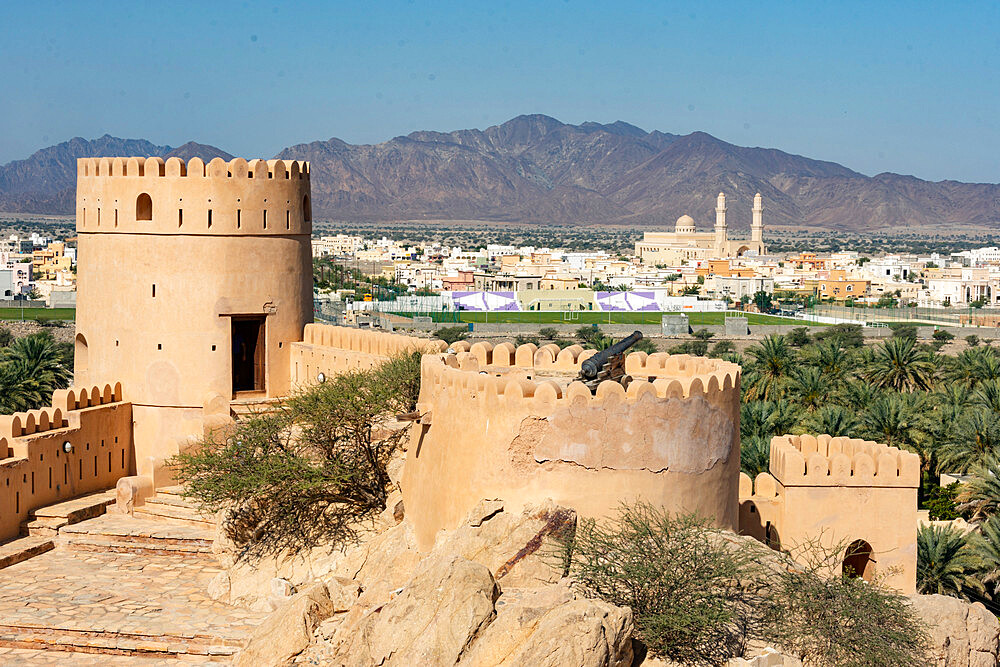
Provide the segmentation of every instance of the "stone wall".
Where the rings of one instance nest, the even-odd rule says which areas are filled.
[[[915,592],[916,582],[917,489],[919,485],[920,464],[918,455],[875,442],[841,437],[802,435],[774,437],[771,443],[769,473],[761,473],[752,483],[747,475],[740,473],[740,532],[786,549],[794,549],[816,539],[826,547],[841,546],[863,541],[871,551],[870,568],[858,573],[866,577],[884,576],[886,583],[907,594]]]
[[[413,433],[401,483],[407,515],[413,522],[421,549],[430,548],[437,530],[454,528],[480,498],[500,498],[512,508],[550,499],[590,517],[611,514],[621,502],[639,499],[676,511],[696,511],[713,519],[718,526],[734,529],[738,520],[739,428],[739,366],[722,361],[679,355],[633,353],[626,358],[626,372],[634,378],[627,390],[617,382],[603,381],[593,394],[583,383],[568,381],[579,372],[581,362],[596,352],[575,345],[560,351],[556,345],[545,346],[477,343],[470,347],[466,341],[452,345],[457,354],[424,356],[419,411],[423,415]]]
[[[132,404],[123,400],[121,385],[60,390],[54,393],[52,407],[0,416],[0,541],[15,537],[32,510],[88,493],[113,488],[119,478],[133,474],[136,466],[132,441]],[[69,453],[63,449],[67,441],[73,446]]]
[[[316,381],[317,375],[321,372],[328,376],[350,371],[373,368],[394,355],[417,350],[428,353],[442,352],[448,347],[443,341],[425,339],[376,331],[313,323],[305,326],[303,341],[291,344],[292,386],[302,386]]]

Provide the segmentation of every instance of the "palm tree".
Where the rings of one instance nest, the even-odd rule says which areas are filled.
[[[965,472],[976,463],[982,461],[987,454],[1000,452],[1000,425],[995,414],[982,408],[976,408],[968,411],[960,417],[939,447],[937,452],[938,470],[950,472]]]
[[[19,364],[9,362],[0,364],[0,414],[9,414],[15,412],[28,410],[34,408],[35,392],[25,377],[25,369]]]
[[[793,433],[800,420],[800,409],[793,403],[785,399],[775,401],[751,401],[743,404],[741,408],[741,437],[746,438],[761,438],[769,441],[772,436]]]
[[[879,442],[913,451],[920,455],[922,470],[929,470],[933,453],[933,441],[927,436],[931,426],[928,419],[929,405],[927,395],[923,393],[908,394],[886,393],[876,397],[861,416],[861,425],[859,432],[863,435]]]
[[[810,362],[821,371],[829,383],[835,387],[845,381],[849,373],[856,365],[855,356],[851,351],[841,346],[840,342],[836,337],[817,344],[810,350]]]
[[[995,413],[1000,413],[1000,379],[993,378],[980,381],[976,388],[972,393],[970,397],[971,402],[982,407],[990,410]]]
[[[918,530],[917,541],[918,560],[917,567],[917,589],[920,594],[943,594],[968,599],[968,592],[982,593],[985,589],[982,584],[974,575],[979,563],[969,548],[966,537],[958,529],[943,526],[925,525]]]
[[[753,436],[748,438],[741,438],[740,453],[741,470],[753,479],[761,472],[767,472],[769,468],[770,446],[770,438]]]
[[[852,408],[857,411],[865,410],[875,399],[881,392],[875,385],[863,380],[852,380],[845,383],[842,388],[841,393],[848,407]]]
[[[834,437],[855,437],[859,431],[860,425],[855,412],[838,405],[827,405],[812,413],[807,419],[804,425],[808,433],[827,434]]]
[[[864,375],[871,382],[882,388],[890,388],[899,391],[912,391],[916,389],[928,390],[933,382],[936,369],[934,361],[927,353],[916,346],[915,340],[908,338],[890,338],[875,347],[872,362],[866,369]]]
[[[794,351],[789,347],[784,336],[776,335],[771,335],[766,337],[758,344],[746,350],[747,354],[753,359],[751,366],[753,373],[748,376],[747,400],[772,400],[781,396],[783,388],[783,383],[791,371],[795,361]]]
[[[980,579],[989,589],[990,596],[995,599],[1000,592],[1000,516],[994,516],[980,526],[980,532],[972,534],[969,539],[969,545],[970,549],[979,562],[980,574]]]
[[[48,403],[53,391],[67,387],[72,374],[65,364],[59,347],[50,334],[46,332],[20,338],[3,350],[3,363],[8,372],[21,379],[22,390],[27,396],[27,407],[21,409],[34,409]]]
[[[791,372],[788,387],[789,394],[803,407],[810,412],[817,409],[828,401],[830,392],[830,386],[820,369],[814,366],[805,366],[796,368]]]
[[[985,456],[984,460],[972,466],[969,471],[970,479],[965,483],[956,499],[959,503],[958,509],[963,512],[969,511],[973,512],[973,520],[981,520],[985,518],[1000,515],[1000,452],[995,451]]]
[[[949,378],[970,388],[976,387],[979,383],[1000,378],[1000,362],[995,351],[988,347],[965,349],[948,361],[946,373]]]

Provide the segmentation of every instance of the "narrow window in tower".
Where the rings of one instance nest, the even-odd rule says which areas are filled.
[[[82,208],[82,221],[81,226],[85,226],[86,224],[86,208]]]
[[[265,209],[263,212],[263,228],[267,230],[267,212]]]
[[[114,222],[114,226],[117,227],[118,225],[118,209],[116,208],[114,213],[115,217]]]
[[[182,209],[178,209],[178,227],[181,227],[183,224],[183,211]]]
[[[207,215],[207,222],[208,228],[212,228],[212,211],[213,210],[209,209]]]
[[[102,209],[98,208],[97,215],[97,224],[98,228],[100,226],[101,210]]]
[[[152,284],[152,298],[155,298],[156,296],[156,285],[154,284]]]
[[[290,213],[287,209],[286,212],[286,230],[291,228],[290,227]]]
[[[240,229],[241,227],[241,210],[237,208],[237,228]]]
[[[153,204],[150,195],[146,193],[142,193],[137,197],[136,204],[136,214],[135,219],[138,221],[152,221]]]

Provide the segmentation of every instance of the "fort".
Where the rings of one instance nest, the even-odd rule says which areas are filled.
[[[333,375],[372,367],[400,352],[421,352],[420,391],[400,480],[403,503],[419,552],[430,552],[440,531],[457,529],[483,499],[497,499],[511,514],[550,500],[587,518],[608,516],[624,502],[641,500],[673,512],[698,512],[720,528],[753,536],[775,548],[792,549],[811,540],[850,545],[842,555],[845,571],[870,579],[878,575],[905,594],[915,591],[918,459],[914,454],[873,442],[806,434],[773,439],[769,470],[753,480],[740,472],[740,366],[718,359],[636,352],[624,357],[625,381],[604,380],[592,389],[577,379],[583,362],[595,352],[578,346],[453,343],[313,323],[309,163],[295,161],[103,158],[78,162],[79,291],[73,387],[54,393],[51,407],[0,417],[0,541],[57,530],[39,518],[39,508],[91,498],[101,512],[108,503],[123,511],[90,548],[122,534],[130,548],[153,537],[129,527],[144,508],[206,528],[211,522],[185,512],[167,460],[197,445],[208,431]],[[720,195],[716,241],[738,252],[764,250],[762,243],[729,241],[725,234],[725,199]],[[755,202],[754,239],[759,240],[761,203]],[[190,553],[209,550],[200,536]],[[172,543],[154,549],[171,553],[179,547]]]

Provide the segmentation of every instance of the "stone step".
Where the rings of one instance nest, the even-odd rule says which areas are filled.
[[[202,635],[156,635],[106,631],[98,631],[18,625],[7,625],[0,623],[0,647],[11,648],[125,656],[173,658],[183,656],[199,656],[203,662],[227,661],[242,647],[242,643],[231,639]]]
[[[61,528],[105,514],[107,507],[115,502],[115,494],[113,490],[94,493],[33,510],[29,514],[30,519],[22,524],[22,533],[32,536],[45,537],[54,537]]]
[[[143,505],[134,508],[135,517],[164,520],[168,522],[210,529],[214,529],[215,525],[214,518],[209,515],[204,515],[197,510],[187,506],[162,503],[155,497],[146,500]]]
[[[0,545],[0,569],[5,568],[24,561],[53,549],[55,545],[51,538],[34,536],[15,539]]]
[[[214,530],[208,527],[182,525],[147,517],[110,514],[61,529],[59,539],[67,548],[78,551],[103,551],[135,553],[154,555],[158,554],[177,555],[201,555],[211,558],[211,550],[214,539]]]

